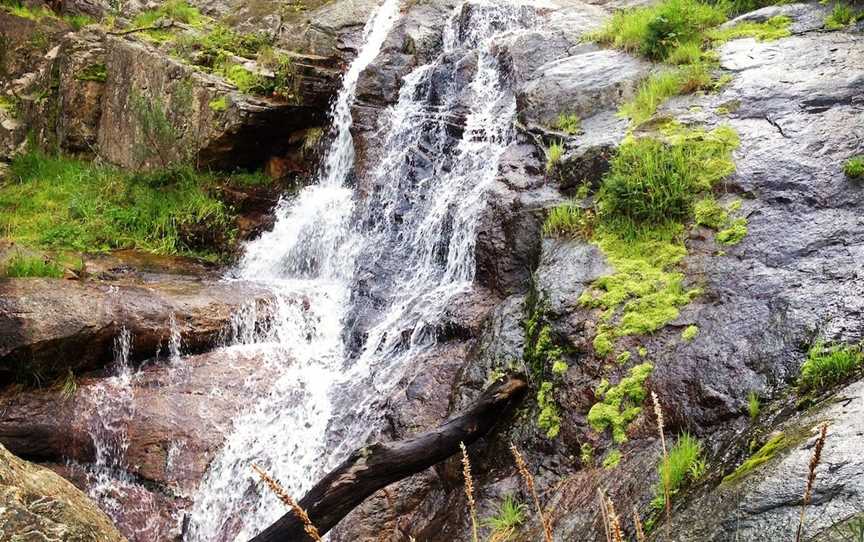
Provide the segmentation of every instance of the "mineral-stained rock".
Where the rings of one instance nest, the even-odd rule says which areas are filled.
[[[103,512],[79,490],[52,471],[17,458],[0,444],[0,531],[4,540],[23,541],[51,540],[61,542],[121,542],[125,540]]]
[[[0,282],[0,372],[6,381],[16,377],[28,381],[35,377],[43,381],[73,371],[99,368],[110,363],[114,355],[114,341],[123,328],[132,335],[132,360],[140,360],[167,353],[173,320],[186,352],[198,352],[216,345],[227,329],[236,310],[248,303],[257,303],[263,308],[271,297],[265,289],[239,283],[204,282],[186,277],[167,279],[140,284],[112,284],[108,282],[69,281],[53,279],[7,279]],[[259,314],[266,319],[266,311]]]

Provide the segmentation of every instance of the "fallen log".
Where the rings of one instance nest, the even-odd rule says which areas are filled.
[[[342,463],[317,483],[299,502],[320,534],[325,534],[352,510],[377,491],[392,483],[419,472],[445,459],[458,452],[460,443],[471,444],[486,434],[523,396],[528,386],[524,377],[508,375],[490,387],[469,407],[437,428],[401,441],[371,444],[355,451]],[[312,542],[302,522],[293,512],[289,511],[249,542]]]

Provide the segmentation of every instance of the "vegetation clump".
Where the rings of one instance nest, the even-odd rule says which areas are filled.
[[[681,337],[684,341],[689,343],[693,341],[697,335],[699,331],[698,327],[694,325],[688,325],[682,332]]]
[[[43,257],[27,256],[17,254],[8,259],[3,269],[3,276],[10,278],[25,278],[40,277],[59,278],[63,276],[63,268],[56,263]]]
[[[226,96],[221,96],[210,101],[208,105],[211,110],[215,112],[223,112],[227,110],[228,106],[228,102]]]
[[[724,28],[716,28],[707,33],[707,38],[717,45],[736,39],[747,38],[753,38],[759,41],[773,41],[791,35],[790,26],[792,21],[789,17],[781,15],[772,17],[763,22],[746,21]]]
[[[864,177],[864,155],[858,155],[847,160],[844,164],[843,169],[846,176],[853,179],[861,177]]]
[[[791,445],[790,439],[786,435],[782,433],[773,437],[749,458],[742,463],[735,471],[723,478],[723,483],[731,483],[741,479],[756,468],[771,460],[777,452],[782,450]]]
[[[0,0],[0,7],[9,13],[14,16],[31,20],[37,22],[47,18],[52,19],[61,20],[67,23],[76,31],[94,22],[89,16],[77,14],[73,15],[59,15],[44,5],[34,7],[23,3],[19,0]]]
[[[555,127],[559,130],[570,135],[577,135],[582,132],[581,125],[581,120],[579,116],[574,114],[562,114],[556,119]]]
[[[618,466],[622,458],[622,455],[619,449],[616,448],[610,451],[603,459],[602,464],[605,469],[610,470]]]
[[[825,21],[825,28],[829,30],[840,30],[855,23],[864,17],[864,11],[857,12],[849,5],[841,1],[837,1],[834,6],[831,13],[827,17]]]
[[[233,212],[217,198],[220,179],[210,173],[200,173],[187,166],[178,166],[146,173],[133,174],[108,166],[31,149],[12,160],[8,182],[0,190],[0,226],[9,238],[24,245],[92,252],[98,252],[121,248],[134,248],[161,254],[188,254],[212,259],[229,246],[234,237]],[[260,177],[246,174],[241,182],[254,178]]]
[[[752,421],[759,417],[761,409],[761,404],[759,396],[757,392],[751,390],[748,394],[748,413]]]
[[[529,308],[528,315],[522,323],[525,337],[523,358],[533,377],[540,384],[537,395],[538,410],[537,425],[550,438],[556,438],[560,431],[561,416],[555,396],[556,383],[569,367],[563,358],[563,350],[556,344],[551,326],[546,319],[546,304],[533,296],[527,303]]]
[[[845,381],[860,369],[864,360],[864,354],[858,345],[837,345],[829,346],[818,340],[809,350],[807,359],[801,367],[798,385],[802,391],[813,390],[817,391]]]
[[[747,223],[747,219],[742,216],[731,221],[727,227],[717,232],[715,239],[719,244],[730,246],[739,244],[748,233]]]
[[[546,168],[547,173],[552,172],[563,156],[564,148],[562,142],[554,142],[546,150],[547,159]]]
[[[597,397],[602,397],[601,401],[593,405],[589,411],[587,418],[589,425],[598,432],[604,431],[608,428],[612,431],[613,441],[620,444],[627,440],[626,433],[627,427],[641,412],[641,404],[645,400],[646,394],[644,383],[653,371],[653,366],[649,363],[644,363],[631,368],[628,376],[624,377],[617,385],[612,386],[604,379],[596,391]]]
[[[105,64],[98,63],[86,66],[76,78],[81,81],[90,81],[102,83],[106,82],[107,78],[107,69]]]
[[[707,467],[705,462],[702,458],[702,444],[696,439],[685,432],[678,439],[658,466],[660,481],[655,489],[655,496],[651,503],[652,507],[656,509],[663,509],[666,505],[666,499],[667,489],[670,499],[689,481],[698,480],[704,473]]]
[[[491,530],[490,542],[504,542],[512,539],[521,525],[526,521],[527,505],[516,500],[516,498],[512,495],[508,493],[498,507],[495,515],[487,518],[483,521],[483,525]]]

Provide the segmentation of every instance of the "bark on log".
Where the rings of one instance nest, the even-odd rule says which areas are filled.
[[[402,441],[372,444],[354,451],[351,456],[317,483],[299,502],[321,535],[327,532],[370,495],[392,483],[428,468],[458,452],[460,442],[470,444],[482,437],[521,399],[528,387],[524,377],[509,375],[488,389],[469,407],[437,428]],[[308,542],[312,540],[304,530],[304,525],[294,513],[290,511],[249,542]]]

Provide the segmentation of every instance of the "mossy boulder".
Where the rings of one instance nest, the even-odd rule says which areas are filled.
[[[0,531],[4,540],[18,540],[25,541],[48,540],[62,542],[120,542],[126,540],[117,530],[109,519],[84,493],[52,471],[20,459],[0,445]]]

